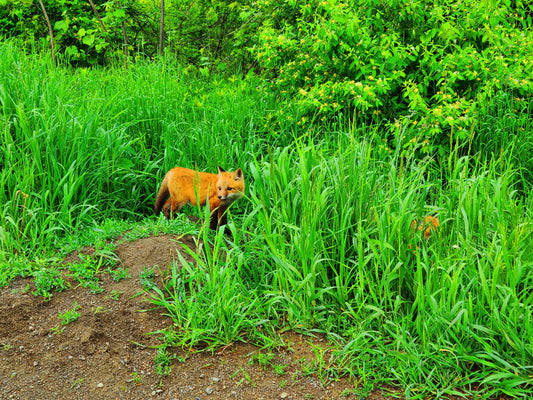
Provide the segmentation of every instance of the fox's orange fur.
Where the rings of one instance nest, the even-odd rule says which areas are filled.
[[[434,216],[428,215],[421,222],[417,219],[413,220],[409,228],[413,231],[413,236],[416,231],[423,230],[423,234],[426,241],[436,229],[440,226],[438,217]]]
[[[156,215],[163,211],[167,219],[173,218],[175,214],[187,203],[204,206],[208,200],[211,213],[210,228],[214,229],[226,223],[226,211],[233,202],[244,195],[244,177],[241,168],[233,172],[227,172],[218,166],[218,174],[200,172],[180,167],[175,167],[167,172],[159,189],[154,208]]]

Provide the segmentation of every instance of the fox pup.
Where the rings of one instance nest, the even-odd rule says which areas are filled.
[[[428,215],[422,220],[414,219],[410,225],[410,229],[412,233],[411,237],[413,237],[417,231],[423,231],[423,235],[425,240],[429,239],[431,235],[435,233],[437,229],[440,225],[439,220],[437,216]],[[409,249],[413,249],[412,248],[411,244],[408,245]],[[418,249],[421,247],[417,246],[416,248]],[[415,255],[417,250],[414,250]]]
[[[421,221],[416,219],[411,222],[410,228],[413,232],[413,236],[416,231],[423,231],[424,239],[428,240],[431,235],[440,225],[439,220],[437,216],[428,215]]]
[[[244,177],[241,167],[233,172],[227,172],[218,166],[218,174],[199,172],[180,167],[175,167],[167,172],[160,187],[156,200],[154,209],[157,216],[162,210],[167,219],[173,218],[182,207],[188,203],[204,206],[208,198],[211,213],[210,222],[210,228],[214,230],[219,226],[225,225],[227,221],[226,212],[230,204],[244,196]]]

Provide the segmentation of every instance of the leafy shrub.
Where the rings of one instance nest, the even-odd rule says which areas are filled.
[[[100,5],[95,1],[96,13],[88,2],[80,0],[42,0],[53,29],[55,53],[78,65],[104,64],[123,52],[125,40],[130,51],[135,51],[136,56],[152,58],[159,50],[160,2],[149,0],[110,0]],[[251,67],[252,58],[247,48],[254,41],[261,15],[253,11],[252,2],[235,2],[199,0],[195,2],[167,2],[165,7],[164,40],[166,49],[181,62],[193,65],[208,72],[214,68],[225,70],[230,66],[245,70]],[[0,0],[0,21],[0,37],[15,37],[18,44],[27,49],[50,49],[50,36],[41,7],[37,3],[26,0]]]
[[[245,71],[251,67],[252,57],[247,47],[254,43],[256,32],[262,17],[253,8],[253,2],[249,1],[237,2],[230,2],[222,0],[200,0],[192,3],[186,2],[174,2],[168,7],[166,22],[168,38],[168,45],[179,60],[203,69],[207,73],[215,68],[220,71],[224,71],[230,67]]]
[[[407,147],[416,147],[426,152],[437,146],[449,143],[449,138],[464,143],[470,138],[478,117],[490,105],[495,93],[507,92],[522,100],[531,100],[533,89],[533,62],[533,34],[530,28],[532,6],[520,1],[485,4],[470,0],[462,2],[427,2],[423,0],[398,1],[368,0],[331,1],[315,0],[307,2],[272,0],[262,0],[259,4],[262,11],[269,17],[260,29],[258,45],[254,50],[260,64],[268,73],[275,89],[299,109],[298,124],[305,126],[313,118],[325,120],[337,115],[345,115],[363,122],[385,122],[393,134]],[[295,118],[291,109],[288,116],[278,115],[281,120]]]
[[[43,4],[51,24],[54,38],[54,53],[64,56],[68,60],[77,64],[86,65],[91,65],[104,62],[109,49],[118,52],[122,51],[121,43],[123,39],[122,24],[126,19],[133,22],[132,9],[127,7],[127,2],[112,1],[106,2],[105,7],[97,7],[97,14],[93,11],[88,2],[79,0],[43,0]],[[9,24],[0,29],[0,35],[15,38],[18,43],[28,49],[50,49],[50,36],[41,7],[35,2],[24,0],[3,0],[5,7],[0,13],[0,20],[5,18],[11,20]]]

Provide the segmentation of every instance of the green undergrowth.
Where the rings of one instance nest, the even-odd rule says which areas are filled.
[[[423,145],[401,135],[392,140],[381,125],[359,125],[353,120],[339,118],[335,123],[306,127],[296,122],[273,128],[270,122],[283,106],[259,77],[217,79],[192,75],[171,61],[133,64],[127,71],[119,68],[69,69],[23,54],[3,44],[0,62],[0,188],[0,287],[19,277],[34,277],[37,295],[50,296],[54,291],[68,289],[62,274],[72,275],[70,280],[98,292],[98,275],[106,272],[119,279],[128,273],[117,268],[114,250],[118,242],[166,232],[198,235],[202,249],[183,249],[194,261],[181,258],[166,271],[161,286],[154,285],[154,271],[144,270],[140,281],[156,306],[164,307],[174,324],[161,333],[160,370],[166,374],[174,361],[165,352],[171,346],[210,350],[239,341],[252,342],[271,350],[281,345],[279,332],[288,329],[325,334],[336,349],[314,367],[325,380],[348,374],[357,390],[367,391],[385,384],[396,386],[409,398],[443,397],[455,394],[489,399],[501,395],[527,399],[532,396],[533,334],[533,210],[530,167],[533,126],[523,115],[531,108],[511,96],[489,106],[465,144],[451,137],[444,150],[421,156]],[[208,231],[205,225],[191,225],[183,216],[172,222],[153,216],[154,195],[166,171],[177,165],[214,173],[217,164],[229,170],[242,167],[246,182],[246,196],[232,206],[229,227],[233,237]],[[437,216],[441,225],[426,239],[411,223],[428,215]],[[95,251],[66,266],[61,262],[67,254],[89,244]],[[188,207],[185,212],[207,219],[208,211]],[[521,106],[517,119],[512,111]]]
[[[151,218],[139,223],[109,219],[98,225],[84,228],[80,231],[66,237],[50,252],[51,256],[39,258],[29,261],[23,256],[13,257],[9,263],[2,264],[0,270],[0,287],[6,286],[13,280],[19,277],[34,277],[36,289],[33,294],[43,296],[49,300],[54,292],[66,290],[71,286],[65,279],[65,275],[72,278],[77,284],[90,289],[95,294],[101,293],[102,289],[99,284],[99,274],[106,273],[112,276],[115,281],[129,277],[128,271],[118,266],[119,260],[114,251],[117,245],[147,237],[162,234],[187,234],[197,232],[197,227],[184,217],[165,223],[160,219]],[[72,252],[78,252],[78,258],[71,262],[66,263],[62,261]]]
[[[253,209],[231,225],[234,241],[227,242],[221,232],[202,254],[184,248],[196,260],[191,263],[181,258],[182,270],[174,263],[166,286],[153,291],[154,304],[166,307],[175,325],[164,335],[168,345],[215,348],[237,341],[251,341],[267,347],[276,331],[287,327],[308,332],[323,332],[335,343],[334,360],[327,368],[327,377],[347,374],[364,385],[392,384],[403,388],[408,398],[472,394],[485,398],[503,394],[524,398],[531,396],[533,346],[532,299],[533,268],[531,195],[523,197],[513,188],[513,168],[499,172],[503,158],[482,165],[467,157],[449,157],[447,181],[443,183],[432,159],[402,158],[399,152],[384,158],[378,157],[372,143],[354,142],[346,135],[341,145],[304,145],[277,150],[247,166],[253,183],[247,197]],[[413,220],[429,214],[438,216],[441,225],[427,241],[410,227]]]

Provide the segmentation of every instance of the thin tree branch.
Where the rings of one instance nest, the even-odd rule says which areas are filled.
[[[53,31],[49,18],[42,0],[39,0],[39,3],[43,12],[48,28],[51,40],[51,53],[52,59],[55,63],[55,49]]]
[[[94,4],[92,0],[88,0],[102,28],[104,32],[107,32],[107,30]]]
[[[163,42],[164,38],[164,19],[165,15],[164,4],[164,0],[161,0],[160,21],[159,43],[159,54],[163,56],[164,44]]]

